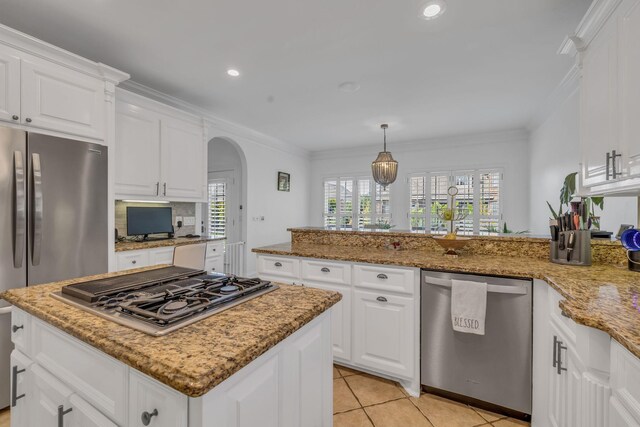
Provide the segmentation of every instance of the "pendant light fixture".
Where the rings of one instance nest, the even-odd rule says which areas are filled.
[[[384,134],[384,148],[382,152],[379,152],[378,156],[375,161],[372,162],[372,172],[375,182],[381,185],[386,189],[387,186],[395,181],[397,177],[398,162],[394,160],[391,153],[386,150],[386,129],[388,128],[388,124],[380,124]]]

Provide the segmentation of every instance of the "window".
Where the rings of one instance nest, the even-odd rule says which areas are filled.
[[[210,180],[208,186],[209,216],[209,236],[216,238],[220,237],[225,238],[226,236],[226,194],[227,186],[226,181],[222,179],[223,180]]]
[[[371,228],[383,224],[390,224],[391,218],[391,211],[389,189],[385,189],[368,177],[337,177],[324,179],[323,208],[324,226],[328,228],[357,229]]]
[[[441,209],[449,206],[450,202],[447,192],[448,187],[453,185],[457,187],[458,193],[455,199],[456,209],[467,214],[465,218],[454,222],[454,227],[458,229],[458,233],[467,235],[474,234],[486,235],[499,233],[501,228],[501,198],[500,194],[502,175],[501,170],[466,170],[417,174],[410,176],[409,181],[409,191],[410,201],[409,214],[411,231],[425,231],[435,234],[446,234],[448,229],[448,223],[440,219],[438,214]]]

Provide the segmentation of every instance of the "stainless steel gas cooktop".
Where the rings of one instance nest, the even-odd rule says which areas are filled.
[[[275,290],[277,286],[257,278],[241,278],[219,274],[210,275],[203,271],[174,266],[69,285],[62,288],[61,292],[56,292],[51,295],[65,302],[94,314],[151,335],[163,335],[256,297]]]

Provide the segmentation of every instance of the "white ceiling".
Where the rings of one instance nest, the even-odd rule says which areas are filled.
[[[572,59],[555,54],[565,35],[574,30],[591,1],[581,0],[447,0],[447,12],[438,20],[426,21],[419,18],[421,0],[189,0],[15,0],[0,3],[0,22],[93,60],[102,62],[130,73],[135,81],[205,108],[216,115],[312,151],[381,142],[379,123],[389,122],[389,142],[426,139],[445,135],[524,127],[570,68]],[[357,81],[362,88],[354,93],[344,93],[336,87],[344,81]],[[243,74],[234,80],[225,73],[232,66]]]

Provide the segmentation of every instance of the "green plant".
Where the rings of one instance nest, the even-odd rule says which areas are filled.
[[[503,224],[503,228],[502,233],[505,234],[525,234],[530,232],[527,230],[517,231],[513,232],[515,231],[509,229],[506,222]]]
[[[560,190],[560,198],[559,196],[560,206],[557,212],[556,212],[548,201],[546,202],[551,212],[554,219],[558,219],[559,216],[563,215],[563,207],[566,206],[568,211],[574,193],[576,192],[576,186],[577,172],[574,172],[567,175],[564,180],[562,188]],[[591,219],[596,227],[598,224],[596,218],[593,214],[595,211],[595,206],[603,210],[604,206],[604,197],[582,197],[580,201],[584,202],[587,210],[586,216]]]

